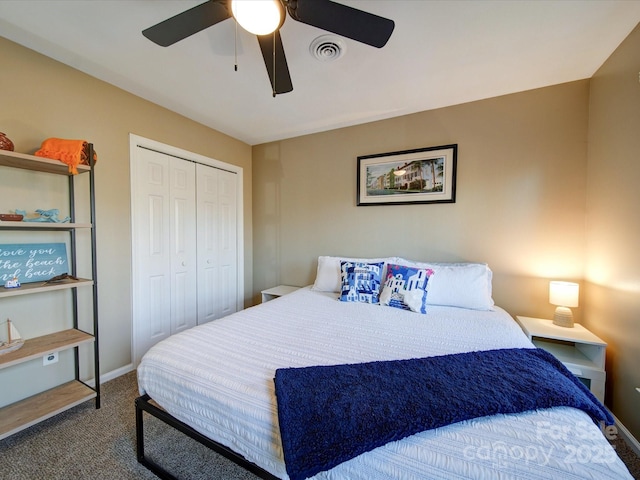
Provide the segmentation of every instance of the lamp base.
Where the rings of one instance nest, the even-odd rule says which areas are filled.
[[[553,320],[553,324],[563,327],[572,328],[574,327],[574,323],[573,316],[571,309],[567,307],[558,306],[555,311]]]

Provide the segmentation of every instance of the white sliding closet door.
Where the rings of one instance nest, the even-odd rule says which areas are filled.
[[[135,245],[134,284],[134,332],[137,351],[144,353],[157,342],[173,334],[196,325],[196,258],[195,165],[164,154],[138,147],[135,165],[137,182],[135,196],[132,200],[135,229],[133,233]]]
[[[197,223],[198,281],[198,324],[202,324],[237,311],[238,296],[237,281],[238,270],[237,261],[237,174],[199,164],[196,167],[197,189]]]
[[[132,207],[133,323],[133,359],[137,366],[145,352],[158,342],[175,333],[235,312],[243,307],[243,258],[238,246],[242,244],[242,169],[133,135],[131,141]]]

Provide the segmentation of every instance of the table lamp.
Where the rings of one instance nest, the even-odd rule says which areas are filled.
[[[557,306],[554,314],[553,323],[559,326],[573,328],[574,325],[573,314],[570,307],[577,307],[579,296],[579,285],[576,283],[560,281],[551,281],[549,287],[549,302]]]

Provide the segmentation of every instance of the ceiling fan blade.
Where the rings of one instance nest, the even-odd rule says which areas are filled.
[[[379,48],[384,47],[391,35],[395,26],[395,21],[328,0],[298,0],[288,3],[288,9],[289,15],[296,20],[363,43]]]
[[[157,24],[142,31],[143,35],[150,40],[159,45],[165,47],[169,46],[228,18],[232,16],[226,6],[226,0],[211,0],[194,7]]]
[[[257,36],[258,40],[272,88],[274,94],[281,94],[289,92],[293,90],[292,82],[289,71],[283,46],[279,30],[277,30],[273,33],[268,35],[261,35]],[[274,57],[274,42],[275,44],[275,60]],[[274,61],[275,63],[275,73],[274,70]]]

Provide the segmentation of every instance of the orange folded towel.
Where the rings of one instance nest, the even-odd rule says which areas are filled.
[[[58,160],[68,165],[70,173],[77,174],[77,166],[81,164],[88,165],[88,143],[83,140],[74,140],[54,138],[49,138],[44,140],[39,150],[35,152],[35,156]],[[94,165],[97,161],[97,155],[94,150]]]

